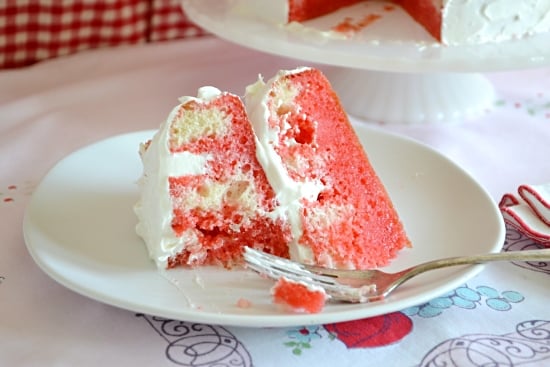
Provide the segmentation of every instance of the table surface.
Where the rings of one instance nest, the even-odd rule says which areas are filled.
[[[280,69],[301,66],[303,62],[256,52],[212,37],[199,39],[90,51],[37,64],[31,67],[0,72],[0,314],[0,366],[94,366],[99,365],[168,366],[298,366],[312,365],[479,366],[485,365],[528,366],[550,365],[550,313],[548,292],[550,266],[547,262],[539,265],[503,263],[489,265],[478,275],[452,292],[430,302],[386,315],[342,323],[276,328],[251,328],[217,325],[196,324],[183,320],[167,320],[106,305],[71,291],[54,281],[34,263],[26,248],[21,229],[25,210],[35,188],[54,164],[79,148],[117,134],[157,128],[181,95],[194,95],[198,87],[207,84],[226,90],[241,92],[259,73],[268,76]],[[371,124],[377,128],[413,138],[434,148],[458,164],[484,186],[497,203],[505,193],[516,192],[518,185],[550,183],[550,68],[486,74],[498,93],[493,105],[479,118],[454,124],[422,125],[413,126],[376,124],[351,118],[354,122]],[[509,227],[503,250],[542,247]]]

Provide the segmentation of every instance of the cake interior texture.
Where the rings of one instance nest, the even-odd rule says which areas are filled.
[[[231,94],[223,94],[212,101],[205,103],[193,101],[181,106],[180,112],[171,123],[170,140],[170,152],[174,154],[182,152],[209,156],[207,166],[204,174],[169,177],[169,187],[173,205],[173,214],[171,225],[177,237],[186,237],[190,245],[187,249],[169,258],[168,267],[173,267],[180,264],[220,264],[228,266],[239,261],[243,244],[252,244],[278,256],[288,257],[289,228],[279,220],[272,220],[267,214],[273,210],[276,202],[275,195],[268,182],[262,168],[255,157],[255,144],[253,134],[240,98]]]
[[[442,6],[441,0],[395,0],[390,3],[400,6],[417,22],[421,25],[437,40],[441,40],[441,22],[442,16],[441,12]],[[288,16],[288,21],[302,22],[322,16],[333,12],[341,8],[365,1],[366,0],[332,0],[328,1],[308,0],[288,0],[289,11]]]
[[[303,200],[300,215],[303,232],[297,244],[313,252],[314,263],[330,267],[369,268],[387,264],[388,260],[395,257],[400,249],[408,244],[404,230],[387,192],[372,166],[350,123],[337,95],[324,75],[318,69],[308,69],[301,72],[284,76],[271,84],[272,92],[268,101],[270,119],[268,123],[271,129],[281,131],[276,149],[292,179],[299,182],[314,181],[322,188],[313,200]]]

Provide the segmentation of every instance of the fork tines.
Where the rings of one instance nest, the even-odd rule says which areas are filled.
[[[333,277],[325,276],[316,274],[306,269],[302,264],[257,250],[253,249],[249,247],[245,247],[244,257],[248,267],[258,272],[269,276],[273,274],[275,279],[284,276],[293,280],[308,280],[312,282],[329,285],[337,285]]]
[[[245,247],[244,258],[248,268],[276,280],[282,277],[292,281],[323,288],[330,297],[335,300],[344,300],[350,302],[364,302],[368,301],[374,290],[372,286],[357,287],[341,284],[334,276],[318,274],[310,271],[302,264],[247,247]]]

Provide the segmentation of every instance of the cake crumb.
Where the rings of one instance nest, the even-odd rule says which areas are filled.
[[[237,307],[245,309],[249,308],[252,306],[252,302],[250,300],[243,298],[239,298],[236,303]]]
[[[194,280],[197,285],[203,289],[205,288],[203,279],[200,275],[196,274],[195,275]]]
[[[276,305],[282,306],[284,310],[296,313],[308,313],[312,314],[321,312],[325,306],[325,302],[328,300],[328,296],[323,288],[307,284],[302,282],[282,277],[281,276],[271,290],[273,301]]]

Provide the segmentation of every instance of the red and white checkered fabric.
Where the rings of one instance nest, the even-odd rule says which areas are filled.
[[[32,64],[45,59],[71,54],[85,49],[133,44],[204,35],[206,33],[189,21],[182,11],[179,0],[0,0],[0,68],[13,68]]]

